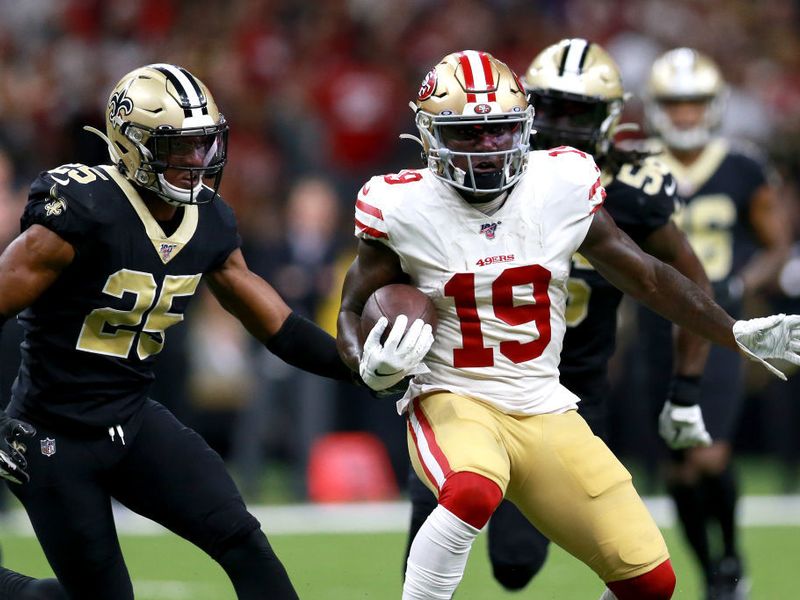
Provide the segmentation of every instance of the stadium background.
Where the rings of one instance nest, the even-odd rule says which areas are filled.
[[[109,89],[125,72],[148,62],[172,62],[186,67],[207,83],[231,126],[230,155],[221,190],[237,212],[248,262],[274,285],[294,308],[332,329],[340,275],[353,253],[352,204],[357,189],[369,176],[420,165],[417,146],[396,137],[414,130],[408,105],[425,73],[441,56],[459,48],[487,49],[521,73],[539,50],[563,37],[582,36],[603,44],[619,62],[628,90],[640,93],[652,60],[665,49],[686,45],[708,52],[720,64],[732,91],[723,127],[727,134],[760,144],[772,159],[798,232],[800,221],[800,2],[789,0],[643,0],[631,3],[618,0],[320,0],[304,3],[281,0],[24,0],[0,0],[0,242],[3,246],[16,234],[28,184],[38,172],[67,162],[106,163],[104,144],[80,129],[86,124],[100,127]],[[207,438],[224,455],[250,503],[286,504],[342,494],[349,497],[401,499],[407,468],[403,423],[389,402],[378,402],[363,392],[295,373],[260,349],[204,294],[196,303],[186,325],[171,329],[153,395]],[[778,385],[763,370],[749,371],[748,402],[736,442],[747,494],[796,494],[800,489],[800,376]],[[636,360],[636,323],[624,318],[621,349],[612,368],[616,388],[611,443],[634,473],[641,492],[658,495],[658,443],[653,416],[659,407],[644,403]],[[0,341],[0,405],[5,404],[16,367],[20,330],[9,322]],[[750,301],[752,316],[780,310],[800,312],[800,302],[777,291]],[[346,454],[339,469],[318,468],[322,439],[338,448],[359,447],[358,460]],[[0,540],[25,532],[14,503],[1,494],[7,517],[0,521]],[[391,465],[367,460],[377,438]],[[641,104],[635,97],[627,105],[626,120],[641,121]],[[329,438],[330,432],[367,432],[374,437]],[[43,569],[33,541],[30,561]],[[399,561],[401,536],[391,549]],[[309,489],[309,462],[314,475]]]

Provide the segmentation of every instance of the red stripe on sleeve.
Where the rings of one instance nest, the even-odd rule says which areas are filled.
[[[383,232],[372,227],[370,227],[362,223],[357,219],[355,219],[355,223],[358,228],[363,232],[375,238],[384,238],[388,239],[389,237],[387,233]]]
[[[379,219],[383,220],[383,216],[381,210],[361,200],[356,199],[356,207],[363,212]]]

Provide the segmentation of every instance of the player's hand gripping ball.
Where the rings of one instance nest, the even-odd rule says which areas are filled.
[[[428,296],[413,286],[401,284],[393,284],[377,289],[364,306],[361,318],[361,333],[364,345],[359,367],[359,373],[364,382],[375,391],[384,390],[394,385],[406,376],[428,371],[421,362],[433,343],[433,333],[437,323],[436,310]]]

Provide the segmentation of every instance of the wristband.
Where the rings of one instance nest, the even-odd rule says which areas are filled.
[[[675,374],[671,380],[667,397],[668,401],[677,406],[691,406],[699,404],[700,398],[700,385],[701,375],[694,376]]]
[[[307,319],[292,312],[284,322],[279,330],[264,345],[274,354],[289,364],[309,372],[329,378],[346,381],[353,381],[353,373],[341,359],[337,351],[335,339],[314,323]]]

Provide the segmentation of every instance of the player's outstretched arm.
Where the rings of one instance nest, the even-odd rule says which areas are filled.
[[[601,209],[596,213],[587,235],[579,250],[608,281],[666,318],[717,344],[737,350],[732,328],[735,321],[698,286],[674,269],[641,250],[625,233],[620,230],[605,210]]]
[[[353,372],[343,363],[338,354],[334,338],[310,321],[294,313],[272,286],[249,269],[240,250],[236,249],[221,267],[214,271],[206,274],[206,279],[212,292],[224,308],[242,322],[246,329],[272,352],[287,363],[309,372],[330,378],[349,381],[353,380]]]
[[[642,251],[626,234],[619,229],[608,214],[602,209],[597,212],[587,235],[579,250],[608,281],[668,319],[722,346],[741,350],[746,356],[761,363],[778,377],[785,379],[785,375],[764,359],[777,358],[800,365],[800,316],[783,314],[743,321],[735,321],[696,285],[674,269]]]

